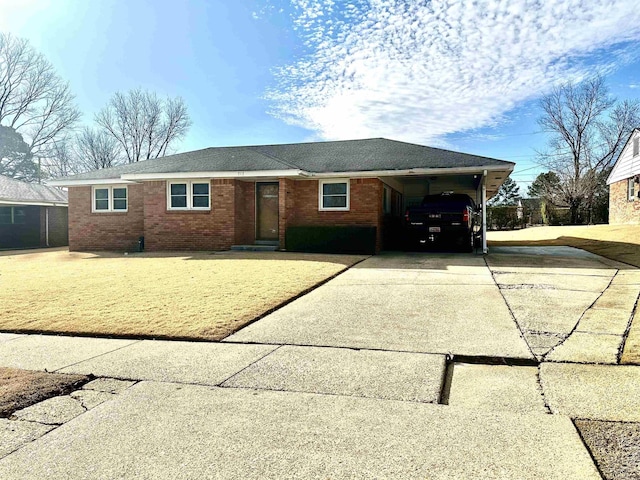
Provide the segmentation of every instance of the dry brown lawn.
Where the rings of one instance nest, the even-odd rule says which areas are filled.
[[[176,253],[172,254],[136,253],[128,255],[58,251],[6,252],[0,256],[0,331],[39,332],[216,340],[223,338],[247,323],[324,280],[336,274],[365,257],[344,255],[301,254],[277,252]]]
[[[487,237],[489,246],[525,245],[532,246],[554,245],[563,246],[573,246],[612,259],[640,267],[640,225],[592,225],[590,226],[564,226],[532,227],[520,230],[488,232]]]
[[[91,378],[87,376],[79,375],[56,374],[0,367],[0,417],[7,417],[17,410],[21,409],[51,397],[66,394],[79,388]]]
[[[510,231],[488,232],[487,239],[490,246],[505,246],[509,245],[528,246],[556,245],[577,247],[613,260],[620,261],[640,268],[640,225],[595,225],[593,226],[572,226],[532,227],[520,230]],[[640,364],[640,307],[637,307],[621,359],[622,363]]]

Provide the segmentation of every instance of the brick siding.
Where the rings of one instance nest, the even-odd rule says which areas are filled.
[[[165,181],[153,181],[128,185],[129,204],[127,213],[91,213],[91,187],[69,187],[69,241],[71,250],[133,250],[137,248],[139,236],[145,236],[145,249],[152,251],[173,250],[225,250],[236,244],[252,244],[255,240],[255,183],[230,179],[212,179],[211,184],[211,211],[168,211],[167,206],[167,187]],[[382,247],[382,228],[383,220],[382,197],[382,183],[377,179],[351,179],[350,184],[350,211],[318,211],[318,180],[297,180],[281,178],[279,182],[279,244],[283,247],[287,226],[373,226],[377,228],[377,251]]]
[[[136,250],[138,243],[138,238],[144,234],[143,217],[143,185],[128,185],[128,212],[110,212],[92,213],[92,190],[90,186],[68,188],[69,210],[69,247],[71,251],[112,250],[123,250],[127,251]]]
[[[639,185],[636,183],[636,197],[634,201],[628,201],[628,186],[627,179],[611,184],[609,188],[609,224],[640,224],[640,200],[637,196]]]

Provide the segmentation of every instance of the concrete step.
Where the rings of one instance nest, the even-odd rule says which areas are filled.
[[[278,246],[274,245],[235,245],[231,246],[231,251],[274,251],[278,250]]]

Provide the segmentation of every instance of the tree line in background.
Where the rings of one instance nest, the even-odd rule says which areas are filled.
[[[606,182],[614,163],[632,132],[640,123],[640,103],[636,100],[619,101],[610,95],[602,77],[594,77],[576,85],[570,83],[556,88],[541,100],[542,115],[538,121],[543,131],[548,134],[547,150],[538,153],[539,163],[547,168],[548,172],[540,173],[528,189],[528,198],[520,202],[520,211],[512,209],[521,198],[514,180],[505,182],[489,207],[494,209],[499,221],[495,222],[497,227],[507,228],[528,222],[534,213],[541,224],[555,224],[607,223],[608,219],[608,189]]]
[[[94,116],[94,125],[80,128],[81,113],[77,107],[69,85],[56,74],[52,65],[25,40],[0,32],[0,174],[30,182],[53,177],[64,176],[159,157],[171,152],[176,143],[186,135],[191,123],[185,102],[179,97],[160,98],[156,93],[140,89],[115,93],[100,112]]]

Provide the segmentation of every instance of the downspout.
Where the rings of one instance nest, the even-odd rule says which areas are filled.
[[[45,235],[46,247],[49,247],[49,207],[45,207]]]
[[[482,185],[482,243],[483,255],[488,253],[486,234],[487,236],[487,224],[486,201],[486,184],[487,170],[484,170],[483,174]]]

